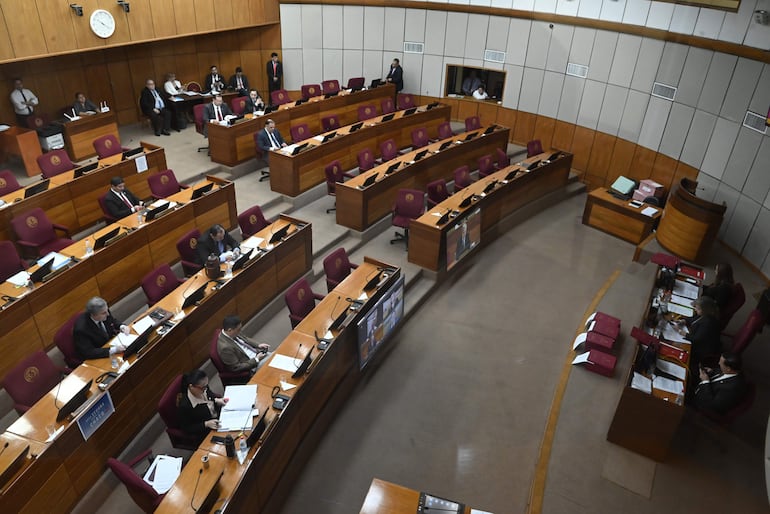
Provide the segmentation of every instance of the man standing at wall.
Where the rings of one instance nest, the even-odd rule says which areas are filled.
[[[269,97],[268,100],[271,105],[272,103],[271,93],[282,88],[282,79],[283,73],[282,64],[278,59],[278,54],[274,52],[271,55],[271,60],[267,62],[266,68],[268,80]]]
[[[15,110],[18,125],[25,128],[27,127],[27,118],[33,114],[35,108],[38,104],[38,98],[28,89],[24,88],[22,79],[17,77],[14,81],[14,89],[10,95],[10,100]]]

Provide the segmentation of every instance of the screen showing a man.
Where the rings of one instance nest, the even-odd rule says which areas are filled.
[[[446,252],[447,270],[451,269],[460,260],[479,244],[481,237],[480,209],[476,209],[468,215],[456,223],[456,225],[447,231],[446,236]]]

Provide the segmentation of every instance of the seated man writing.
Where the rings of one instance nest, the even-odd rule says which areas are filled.
[[[242,323],[238,315],[229,315],[223,319],[223,327],[217,342],[217,351],[220,358],[230,372],[237,372],[248,370],[253,374],[269,354],[269,345],[255,343],[241,334]]]
[[[199,238],[196,248],[200,265],[205,265],[208,258],[212,253],[219,258],[220,262],[236,259],[239,252],[239,246],[232,236],[227,233],[222,225],[216,224],[210,228],[208,232]]]
[[[109,311],[107,302],[99,297],[93,297],[87,302],[86,311],[79,316],[74,325],[73,333],[75,348],[78,355],[83,360],[104,358],[124,351],[125,347],[120,344],[109,348],[103,348],[104,345],[119,333],[128,334],[130,330],[127,326],[116,320]]]

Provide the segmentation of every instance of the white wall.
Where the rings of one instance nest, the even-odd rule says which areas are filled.
[[[353,76],[385,77],[390,61],[396,56],[403,62],[405,91],[441,97],[446,64],[469,64],[507,71],[503,106],[555,118],[617,136],[659,152],[699,169],[700,197],[727,203],[728,209],[719,237],[770,277],[770,130],[764,135],[741,126],[747,110],[765,115],[770,107],[770,65],[694,47],[619,33],[543,22],[484,15],[415,9],[373,7],[281,4],[281,25],[286,88],[298,90],[302,84],[337,78],[342,82]],[[756,4],[770,9],[770,0],[744,0],[738,14],[640,0],[456,0],[452,2],[553,12],[650,26],[770,48],[770,28],[748,22]],[[673,102],[650,95],[655,80],[678,88]],[[565,75],[567,62],[590,66],[587,79]],[[484,48],[507,52],[503,65],[483,61]],[[402,54],[404,40],[425,43],[424,54]]]

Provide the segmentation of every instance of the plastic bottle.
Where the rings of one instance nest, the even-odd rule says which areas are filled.
[[[242,436],[239,441],[239,451],[244,455],[247,451],[246,439]]]
[[[93,254],[93,246],[90,238],[86,238],[85,241],[85,246],[86,256],[89,256]]]
[[[226,453],[228,458],[234,458],[235,456],[235,448],[234,441],[231,435],[227,435],[225,438],[225,443]]]

